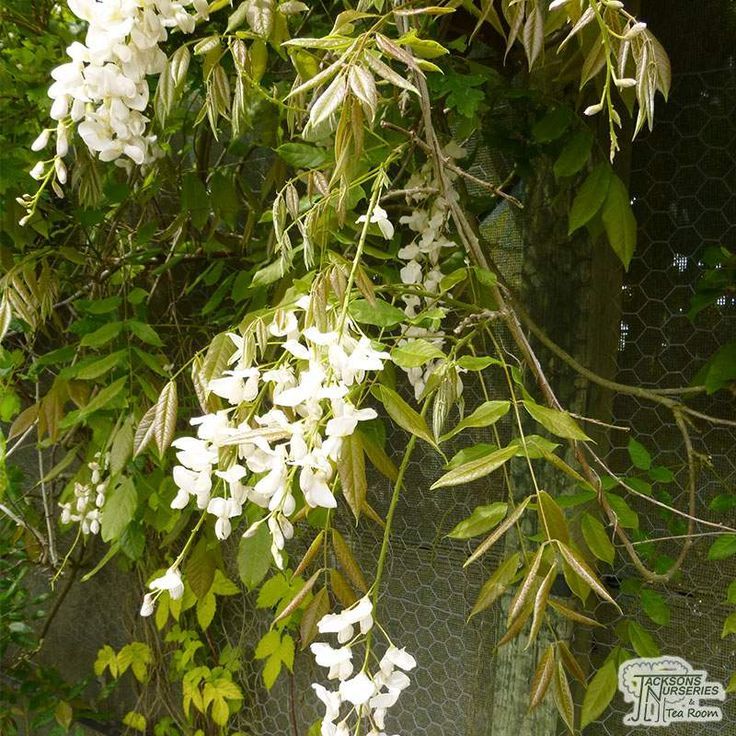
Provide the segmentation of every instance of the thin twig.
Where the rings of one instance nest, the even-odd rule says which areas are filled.
[[[43,509],[48,537],[48,551],[50,564],[54,568],[58,567],[58,562],[50,503],[45,480],[45,474],[43,458],[43,451],[41,447],[41,436],[38,432],[37,455],[40,487],[41,491]],[[36,397],[36,403],[38,404],[40,400],[40,393],[39,384],[37,380],[35,389]]]

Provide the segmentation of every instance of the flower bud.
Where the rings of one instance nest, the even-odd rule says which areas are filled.
[[[45,167],[43,162],[39,161],[29,172],[30,176],[36,180],[39,180],[43,178],[45,173]]]
[[[50,136],[50,129],[44,129],[38,136],[34,141],[31,146],[31,151],[37,152],[45,148],[49,142]]]
[[[624,40],[629,40],[633,38],[638,35],[647,28],[647,24],[643,22],[636,22],[624,35]]]

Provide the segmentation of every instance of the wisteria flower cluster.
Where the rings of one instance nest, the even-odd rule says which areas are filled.
[[[424,166],[412,174],[407,183],[407,204],[413,208],[412,214],[402,216],[399,221],[416,234],[412,241],[398,251],[398,257],[405,263],[399,272],[403,285],[419,287],[431,295],[438,294],[444,275],[439,266],[442,253],[458,247],[456,243],[446,237],[449,218],[450,201],[458,196],[453,189],[437,195],[438,188],[431,162],[427,162]],[[433,360],[421,367],[406,369],[407,377],[414,389],[416,401],[420,400],[429,377],[435,370],[437,361]],[[444,342],[443,334],[439,327],[431,330],[417,325],[406,324],[401,328],[405,338],[422,338],[442,349]],[[408,293],[402,296],[404,312],[409,319],[413,319],[433,301],[433,297]],[[448,159],[459,158],[465,155],[465,151],[455,144],[449,144],[443,152]],[[445,177],[451,182],[457,176],[449,169]],[[462,391],[462,384],[458,378],[458,396]]]
[[[318,683],[313,683],[312,687],[326,708],[321,727],[321,736],[348,736],[365,719],[369,724],[367,736],[384,736],[385,720],[388,709],[395,705],[402,691],[411,684],[407,673],[417,665],[414,656],[390,644],[378,664],[378,668],[372,674],[367,671],[367,658],[361,670],[355,675],[353,661],[354,649],[364,643],[368,646],[366,636],[374,626],[373,605],[368,597],[363,597],[352,606],[337,614],[326,614],[318,623],[318,631],[323,634],[335,634],[340,645],[337,649],[324,642],[315,642],[310,647],[318,665],[328,669],[327,678],[338,682],[337,689],[331,690]]]
[[[147,77],[160,74],[166,63],[166,56],[159,45],[167,39],[170,28],[191,34],[198,19],[208,17],[208,0],[68,0],[69,9],[81,20],[89,24],[84,44],[76,41],[67,49],[70,60],[52,71],[53,82],[48,93],[53,100],[50,115],[56,122],[56,154],[52,161],[58,183],[63,185],[68,178],[63,158],[68,154],[70,128],[75,124],[82,141],[103,161],[115,161],[125,166],[123,157],[139,165],[151,162],[157,157],[156,136],[149,133],[146,114],[150,92]],[[52,129],[45,129],[32,145],[33,150],[43,150],[50,140]],[[41,161],[30,172],[37,179],[45,178],[50,162]]]
[[[91,472],[89,483],[74,482],[74,500],[64,503],[60,503],[62,524],[78,523],[84,536],[91,534],[96,535],[100,533],[100,514],[105,502],[109,479],[103,477],[108,461],[108,456],[98,452],[93,461],[87,465]]]
[[[372,408],[358,409],[353,401],[356,391],[368,373],[381,371],[389,353],[374,349],[369,339],[359,333],[348,317],[341,321],[333,310],[328,312],[335,328],[323,331],[307,323],[310,298],[305,295],[290,308],[278,309],[268,323],[260,322],[276,352],[276,360],[257,367],[252,332],[230,335],[234,351],[223,374],[209,382],[207,389],[227,402],[228,408],[190,420],[197,427],[196,436],[174,439],[179,465],[175,466],[172,474],[178,491],[170,506],[182,510],[194,499],[197,507],[216,517],[215,530],[219,539],[226,539],[232,532],[232,519],[242,515],[244,504],[249,501],[267,510],[265,515],[244,533],[254,534],[259,524],[266,523],[272,538],[271,552],[278,567],[283,567],[282,548],[294,532],[290,518],[298,506],[293,491],[297,483],[308,507],[334,508],[337,504],[334,492],[335,467],[345,437],[352,435],[359,422],[377,417]]]

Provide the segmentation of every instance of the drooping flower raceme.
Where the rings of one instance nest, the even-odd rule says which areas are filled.
[[[413,319],[433,303],[434,295],[440,294],[440,283],[444,277],[439,265],[441,255],[459,247],[446,236],[450,215],[450,202],[459,195],[452,189],[436,195],[438,185],[434,178],[432,162],[428,162],[413,174],[407,182],[407,202],[413,209],[410,215],[401,216],[399,222],[415,233],[413,240],[398,251],[398,257],[405,263],[400,271],[401,282],[410,288],[417,287],[430,295],[424,297],[411,292],[403,295],[404,311],[409,319]],[[437,318],[431,328],[409,324],[401,326],[404,338],[399,345],[411,339],[421,338],[441,349],[445,341]],[[435,369],[438,361],[434,360],[420,367],[406,369],[407,376],[414,389],[416,401],[420,400],[428,379]],[[443,153],[448,158],[458,158],[464,156],[464,150],[450,143]],[[445,180],[452,182],[456,175],[448,169]],[[458,377],[457,395],[462,392],[462,383]],[[435,304],[434,309],[444,311]]]
[[[347,736],[354,733],[359,724],[367,723],[366,731],[369,736],[384,736],[386,713],[397,701],[401,693],[411,682],[406,672],[417,666],[414,657],[390,643],[374,672],[369,672],[366,665],[356,673],[354,667],[354,648],[368,646],[366,636],[374,626],[372,602],[365,596],[352,606],[337,614],[327,614],[318,622],[317,629],[322,634],[336,634],[339,647],[335,648],[326,642],[315,642],[310,647],[317,663],[328,670],[327,674],[328,680],[335,680],[335,689],[329,689],[319,683],[313,683],[312,688],[325,707],[321,728],[321,736]]]
[[[75,522],[80,524],[81,532],[85,537],[90,534],[97,535],[100,531],[100,513],[105,501],[109,483],[109,478],[103,478],[110,457],[97,452],[92,462],[88,463],[88,467],[91,472],[89,481],[85,483],[75,482],[73,492],[75,500],[59,504],[61,511],[61,524],[68,524]]]
[[[254,534],[265,523],[271,538],[271,553],[278,567],[284,567],[282,550],[294,531],[291,519],[298,506],[336,508],[336,467],[345,438],[353,434],[359,423],[376,417],[375,410],[356,406],[365,376],[381,371],[389,353],[376,349],[348,318],[340,321],[337,311],[328,306],[322,330],[310,323],[310,297],[305,295],[292,304],[253,321],[242,334],[230,333],[228,337],[232,352],[226,369],[207,383],[206,390],[223,400],[221,409],[190,420],[197,434],[173,440],[178,463],[172,470],[177,492],[170,507],[181,510],[192,504],[214,517],[216,537],[228,539],[247,502],[261,508],[260,517],[245,531],[245,536]],[[255,366],[257,352],[271,360]]]
[[[89,149],[103,161],[130,162],[140,165],[152,161],[158,154],[155,136],[148,131],[148,119],[145,114],[150,94],[147,77],[161,74],[167,59],[160,46],[172,28],[191,34],[198,19],[208,17],[208,0],[67,0],[70,10],[89,25],[84,43],[75,42],[67,49],[70,60],[53,70],[49,95],[53,100],[50,115],[56,122],[56,156],[52,159],[57,181],[63,186],[68,176],[63,160],[69,149],[70,129],[74,126]],[[32,146],[33,150],[41,150],[49,143],[51,130],[43,130]],[[39,180],[47,175],[47,165],[40,162],[31,172]]]

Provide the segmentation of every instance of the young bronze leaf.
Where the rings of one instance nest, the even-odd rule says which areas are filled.
[[[155,407],[155,412],[153,424],[154,428],[154,440],[161,456],[171,444],[175,432],[178,404],[177,388],[176,383],[173,379],[164,388]]]
[[[547,605],[551,588],[557,576],[557,570],[556,565],[553,565],[548,572],[536,593],[534,602],[532,623],[526,649],[530,646],[536,638],[538,634],[544,619],[544,615]]]
[[[292,613],[301,605],[310,593],[322,572],[322,567],[313,574],[288,604],[274,620],[273,625],[289,616]]]
[[[571,735],[575,733],[574,724],[574,706],[568,680],[561,661],[557,661],[554,676],[554,687],[555,703],[560,714]]]
[[[529,709],[533,710],[541,703],[548,690],[554,672],[555,664],[554,650],[551,644],[545,651],[538,664],[532,682],[530,693]]]
[[[359,565],[343,536],[334,528],[332,532],[333,548],[338,561],[341,567],[354,587],[363,592],[367,592],[368,586],[367,582]]]
[[[572,570],[603,599],[615,606],[619,612],[622,612],[619,606],[616,602],[610,595],[593,571],[579,554],[571,548],[560,542],[558,546],[563,557]]]
[[[332,592],[335,597],[342,607],[346,608],[351,606],[359,599],[348,582],[340,572],[335,569],[330,569],[330,583]]]
[[[508,586],[515,576],[521,560],[520,553],[516,552],[499,566],[484,584],[481,589],[477,599],[469,615],[469,619],[491,606],[506,590]]]
[[[381,446],[377,444],[371,436],[359,429],[357,432],[361,438],[361,443],[365,453],[372,464],[379,472],[391,481],[395,482],[398,476],[398,469],[394,463]]]
[[[482,542],[465,562],[464,567],[470,564],[481,556],[513,526],[523,514],[532,497],[526,497],[516,508],[497,529]]]
[[[508,612],[507,623],[511,623],[522,610],[530,596],[536,581],[537,573],[539,569],[544,551],[544,546],[540,546],[537,551],[529,567],[526,575],[511,603]]]
[[[322,547],[325,535],[325,531],[321,530],[312,542],[297,567],[294,571],[293,576],[296,577],[302,574],[308,567],[319,552]]]
[[[578,661],[570,650],[566,642],[562,641],[558,641],[556,644],[557,652],[561,661],[562,661],[568,671],[576,680],[582,684],[585,684],[586,677],[582,668]]]
[[[322,587],[314,596],[305,610],[300,623],[300,648],[303,650],[314,640],[317,634],[317,623],[329,610],[329,598],[326,587]]]
[[[577,623],[590,626],[602,627],[602,624],[591,618],[569,607],[554,599],[550,598],[549,601],[549,605],[555,610],[563,616]]]
[[[343,494],[357,521],[364,506],[367,490],[367,482],[365,468],[365,459],[361,434],[354,433],[343,438],[342,446],[338,463],[338,468]]]
[[[146,412],[141,419],[135,433],[134,440],[134,457],[137,457],[146,447],[154,435],[154,421],[157,405],[152,405]]]
[[[532,605],[530,602],[514,620],[497,644],[497,648],[503,646],[517,637],[524,627],[530,616],[532,611]]]

